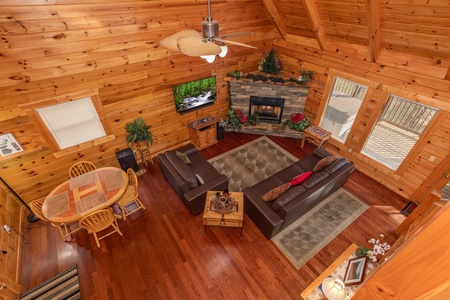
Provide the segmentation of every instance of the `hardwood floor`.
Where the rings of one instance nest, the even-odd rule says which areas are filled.
[[[398,212],[405,206],[407,201],[358,171],[354,172],[344,188],[369,205],[369,209],[300,269],[296,270],[271,241],[266,239],[248,217],[244,216],[244,227],[242,239],[237,228],[212,227],[204,234],[201,214],[193,217],[165,179],[155,159],[155,164],[148,167],[147,172],[139,178],[141,198],[147,209],[131,215],[124,221],[118,221],[124,237],[114,234],[101,241],[101,248],[97,248],[94,238],[83,231],[75,232],[73,241],[63,242],[56,228],[42,221],[23,224],[26,229],[22,263],[22,292],[75,265],[78,264],[81,290],[84,299],[300,299],[300,293],[353,242],[358,245],[380,233],[385,233],[387,242],[392,244],[395,238],[392,232],[405,217]],[[219,143],[201,151],[204,157],[208,159],[259,137],[258,135],[227,132]],[[307,142],[303,150],[299,147],[301,140],[289,138],[269,137],[299,158],[314,150]]]

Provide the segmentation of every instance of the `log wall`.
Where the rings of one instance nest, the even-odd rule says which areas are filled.
[[[0,3],[0,134],[12,133],[24,149],[22,152],[0,158],[1,175],[26,202],[45,196],[58,184],[68,179],[68,169],[77,160],[88,160],[99,166],[119,166],[114,153],[127,147],[125,140],[125,124],[140,116],[150,125],[155,140],[151,150],[154,157],[157,153],[189,141],[187,122],[204,115],[223,116],[228,112],[228,85],[222,78],[234,68],[247,72],[255,70],[262,53],[269,51],[275,37],[280,37],[260,1],[212,1],[211,14],[219,23],[225,33],[251,31],[252,35],[232,39],[253,45],[257,50],[230,45],[227,57],[217,59],[212,65],[202,59],[190,57],[159,47],[159,40],[185,28],[201,30],[201,23],[207,15],[207,1],[121,1],[103,0],[13,1],[7,0]],[[112,132],[112,137],[101,143],[81,148],[77,151],[56,157],[43,136],[25,111],[40,101],[51,101],[56,98],[76,99],[76,94],[98,94],[107,123]],[[176,113],[172,91],[174,85],[211,76],[217,75],[217,100],[213,106],[182,115]]]
[[[327,83],[334,75],[349,79],[369,86],[370,96],[363,102],[352,129],[345,144],[332,139],[330,144],[336,147],[337,152],[355,162],[357,168],[397,193],[414,201],[418,201],[432,189],[440,189],[445,183],[440,181],[441,186],[436,186],[436,183],[450,167],[450,85],[448,80],[442,79],[442,69],[448,68],[448,62],[387,51],[382,51],[378,63],[370,62],[370,54],[367,48],[343,43],[335,41],[333,50],[320,50],[287,42],[283,40],[276,40],[275,45],[285,63],[285,72],[295,78],[300,70],[313,70],[315,74],[305,107],[305,113],[315,124],[319,124],[328,98]],[[360,152],[376,121],[390,93],[440,109],[437,116],[398,169],[394,171],[366,156]]]

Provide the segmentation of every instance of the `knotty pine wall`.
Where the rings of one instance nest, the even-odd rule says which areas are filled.
[[[23,152],[0,158],[1,177],[27,202],[46,196],[57,185],[68,179],[68,168],[78,160],[88,160],[99,166],[119,166],[115,152],[126,148],[124,125],[141,115],[151,126],[155,144],[151,147],[153,156],[162,151],[189,142],[188,121],[205,115],[224,116],[228,110],[227,83],[222,78],[233,69],[240,69],[245,72],[254,71],[262,54],[272,48],[273,38],[280,37],[260,1],[212,1],[211,14],[219,23],[223,33],[251,31],[253,35],[232,39],[256,46],[258,50],[230,45],[227,57],[217,59],[212,65],[199,58],[192,58],[159,47],[158,43],[161,38],[187,28],[201,30],[201,22],[207,15],[207,1],[179,1],[51,0],[2,0],[0,4],[0,134],[12,133],[24,149]],[[76,94],[91,91],[99,95],[108,124],[115,136],[111,140],[56,158],[39,132],[22,107],[41,101],[48,101],[55,97],[76,98]],[[217,75],[218,99],[214,105],[196,112],[180,115],[175,111],[172,89],[174,85],[206,77]]]
[[[332,41],[325,50],[317,49],[277,40],[274,45],[284,59],[286,74],[298,74],[298,70],[313,70],[315,74],[306,104],[305,113],[316,124],[320,124],[321,117],[327,98],[326,89],[327,81],[334,74],[372,87],[373,91],[367,101],[363,103],[345,145],[333,139],[330,144],[335,146],[335,151],[355,162],[356,168],[374,178],[388,188],[416,202],[433,189],[440,190],[448,180],[441,180],[450,168],[450,82],[444,79],[448,71],[449,62],[444,60],[414,56],[391,51],[383,50],[377,63],[371,62],[368,48]],[[438,108],[439,112],[432,125],[422,136],[398,170],[394,171],[360,153],[365,141],[377,119],[390,93]]]

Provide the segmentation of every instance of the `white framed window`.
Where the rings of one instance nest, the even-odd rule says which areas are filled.
[[[91,97],[86,97],[84,98],[36,109],[41,119],[53,137],[60,149],[64,149],[103,137],[107,135],[97,112],[96,108],[93,103]]]
[[[332,90],[330,94],[320,126],[332,133],[332,137],[342,142],[345,142],[354,122],[367,91],[368,87],[336,76],[333,83]]]
[[[390,95],[384,108],[383,109],[362,150],[363,154],[379,162],[393,170],[397,170],[403,161],[417,142],[438,111],[438,109],[433,107],[411,101],[411,100],[394,95]]]

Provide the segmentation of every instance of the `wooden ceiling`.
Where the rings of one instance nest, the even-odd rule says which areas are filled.
[[[369,48],[372,61],[376,62],[383,50],[389,50],[406,54],[438,59],[450,59],[450,0],[387,0],[383,1],[371,0],[262,0],[285,40],[324,50],[331,48],[338,43],[347,42],[352,44]]]

